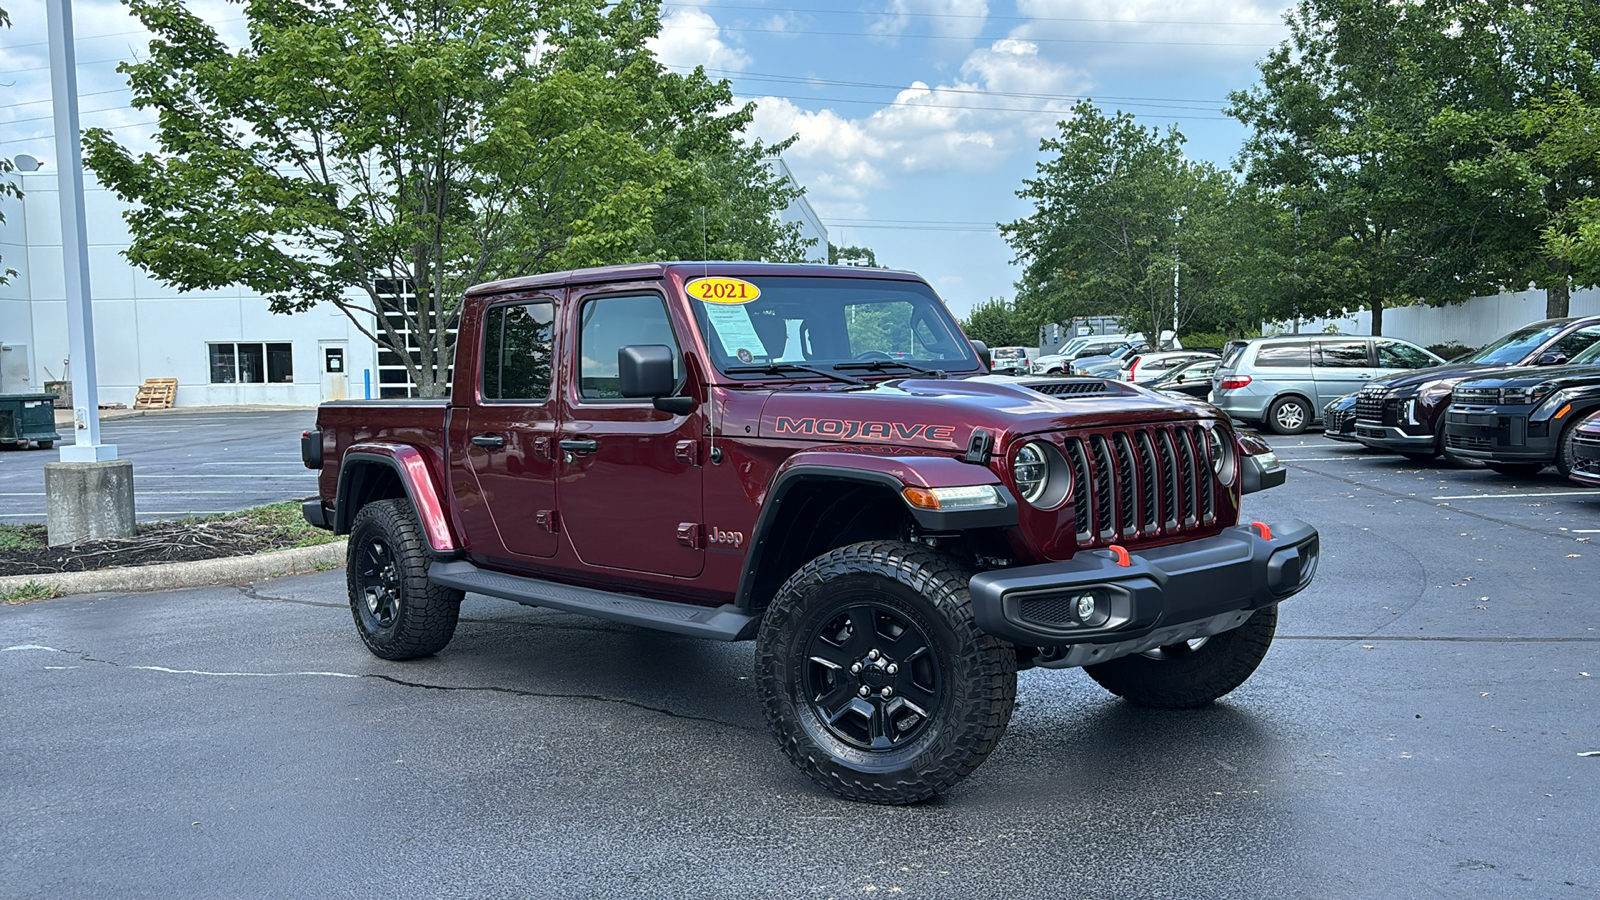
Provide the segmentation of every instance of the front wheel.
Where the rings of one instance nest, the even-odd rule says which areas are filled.
[[[449,643],[455,629],[464,592],[429,583],[427,575],[431,561],[423,533],[407,501],[383,499],[362,507],[353,520],[347,551],[347,583],[352,614],[362,640],[373,654],[385,659],[402,660],[432,655]]]
[[[1085,672],[1110,692],[1140,706],[1163,708],[1191,708],[1205,705],[1233,691],[1252,674],[1264,658],[1274,637],[1277,618],[1277,607],[1267,607],[1256,612],[1241,626],[1226,632],[1084,667]]]
[[[927,548],[897,541],[876,541],[836,548],[805,565],[781,586],[764,616],[756,646],[756,680],[768,721],[789,759],[819,785],[846,799],[886,804],[905,804],[925,800],[957,783],[985,760],[1008,725],[1016,694],[1016,657],[1012,647],[978,630],[972,615],[967,585],[971,573],[952,558]]]
[[[1276,433],[1284,435],[1291,435],[1303,433],[1312,420],[1312,412],[1307,402],[1297,397],[1285,397],[1272,404],[1265,419],[1269,427]]]

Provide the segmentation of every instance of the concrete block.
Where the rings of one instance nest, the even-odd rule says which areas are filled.
[[[131,536],[136,531],[132,460],[116,459],[102,462],[65,462],[45,463],[44,470],[47,522],[47,543],[52,547],[89,541]]]

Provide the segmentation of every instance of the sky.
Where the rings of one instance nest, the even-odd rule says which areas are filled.
[[[1187,139],[1188,158],[1231,165],[1247,132],[1222,112],[1230,92],[1258,82],[1256,63],[1289,34],[1281,18],[1290,4],[1276,0],[869,0],[670,2],[663,5],[663,29],[653,47],[665,65],[684,72],[698,65],[731,83],[737,99],[758,104],[750,134],[767,142],[799,137],[783,156],[836,245],[870,246],[882,265],[918,272],[931,282],[959,317],[989,297],[1012,298],[1021,270],[995,224],[1017,220],[1031,210],[1016,194],[1041,160],[1040,140],[1053,135],[1077,99],[1090,98],[1105,112],[1127,111],[1144,127],[1176,127]],[[127,144],[149,137],[154,114],[127,108],[128,92],[116,64],[143,54],[147,36],[118,0],[81,0],[73,5],[82,124],[112,128]],[[0,157],[27,153],[50,162],[54,155],[44,0],[0,0],[12,16],[13,28],[0,32]],[[188,5],[235,45],[246,37],[241,7],[219,0],[198,0]]]

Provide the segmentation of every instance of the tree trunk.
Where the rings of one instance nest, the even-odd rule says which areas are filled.
[[[1569,313],[1570,291],[1570,282],[1564,278],[1560,281],[1547,287],[1547,298],[1546,317],[1551,319],[1568,317]]]
[[[1371,304],[1371,335],[1382,335],[1382,329],[1384,306],[1384,301],[1381,299],[1374,299]]]

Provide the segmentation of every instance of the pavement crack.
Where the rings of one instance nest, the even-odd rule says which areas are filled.
[[[759,730],[718,719],[688,714],[631,700],[595,694],[557,692],[545,692],[495,686],[451,686],[408,681],[387,675],[373,673],[362,676],[392,683],[398,686],[427,690],[453,692],[476,692],[497,693],[537,699],[557,699],[580,700],[621,705],[678,719],[707,723],[742,731],[754,732]]]

